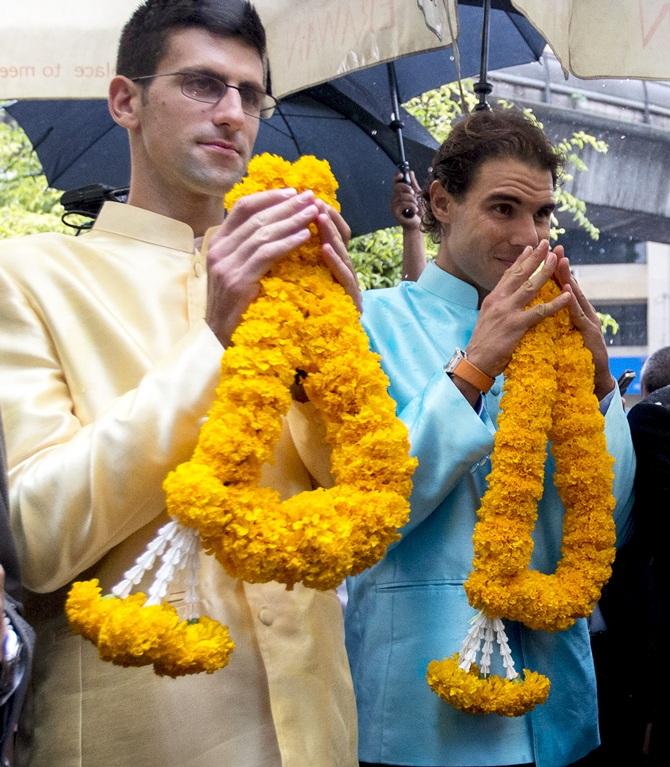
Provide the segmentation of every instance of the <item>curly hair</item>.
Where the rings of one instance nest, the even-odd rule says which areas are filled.
[[[474,112],[466,116],[454,125],[450,134],[437,151],[426,182],[421,194],[422,212],[422,229],[431,236],[434,242],[440,242],[441,224],[434,216],[430,204],[430,187],[433,181],[438,180],[449,194],[460,200],[465,196],[473,183],[480,167],[485,161],[495,158],[514,158],[550,171],[555,186],[565,161],[560,153],[550,142],[538,125],[517,109],[494,109]]]

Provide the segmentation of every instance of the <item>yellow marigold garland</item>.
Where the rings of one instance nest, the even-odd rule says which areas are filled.
[[[593,391],[594,370],[591,355],[565,310],[525,333],[506,371],[503,397],[491,460],[492,468],[473,534],[474,564],[465,586],[470,604],[485,616],[519,621],[534,630],[556,631],[568,629],[577,618],[590,615],[611,572],[615,540],[612,456],[607,452],[603,418]],[[463,710],[519,715],[545,699],[550,688],[526,670],[524,682],[489,675],[484,679],[458,655],[430,665],[429,684],[442,697]],[[549,439],[555,463],[554,481],[565,508],[561,557],[554,574],[545,574],[529,568],[533,547],[532,533],[537,520],[537,505],[543,493],[546,444]],[[532,304],[549,301],[559,293],[556,284],[548,282]]]
[[[489,714],[494,713],[506,716],[518,716],[525,713],[539,703],[543,703],[549,694],[550,684],[549,680],[540,674],[524,668],[524,681],[505,679],[497,675],[481,676],[477,665],[473,664],[467,672],[460,667],[459,652],[454,655],[441,661],[431,661],[428,666],[427,679],[433,691],[446,701],[463,711],[474,714]]]
[[[388,381],[369,347],[352,301],[321,262],[319,237],[314,236],[270,271],[262,281],[260,294],[246,312],[222,360],[221,381],[191,460],[177,467],[165,480],[168,513],[183,525],[197,528],[208,552],[213,553],[230,574],[250,582],[279,581],[290,586],[297,582],[319,589],[335,588],[347,574],[355,574],[379,560],[409,516],[408,502],[415,459],[410,458],[406,428],[395,418],[395,404],[387,393]],[[299,370],[306,393],[322,415],[332,453],[331,466],[337,485],[301,494],[282,502],[276,490],[258,487],[261,465],[270,459],[280,431],[280,416],[288,411],[291,401],[289,390]],[[225,196],[228,209],[242,196],[273,187],[292,187],[299,191],[309,189],[330,205],[339,209],[335,194],[338,185],[326,162],[307,156],[292,164],[271,154],[252,158],[247,177]]]
[[[246,312],[222,360],[220,382],[191,460],[169,474],[164,483],[168,511],[174,520],[165,525],[112,592],[103,598],[98,580],[74,583],[67,598],[66,612],[73,629],[97,645],[102,658],[123,666],[153,665],[156,674],[175,676],[224,668],[234,647],[226,627],[205,616],[182,620],[174,607],[162,601],[169,582],[181,568],[190,574],[185,608],[196,617],[198,540],[233,576],[252,582],[282,581],[289,587],[300,581],[313,588],[327,589],[378,561],[408,518],[411,478],[417,459],[410,458],[407,431],[398,419],[378,357],[370,352],[353,303],[321,262],[317,228],[312,226],[313,238],[274,267],[261,282],[260,294]],[[331,468],[338,485],[300,494],[283,502],[275,490],[258,487],[262,464],[270,460],[281,429],[281,417],[291,406],[290,388],[298,374],[307,393],[322,414],[332,451]],[[225,197],[227,208],[244,195],[272,188],[308,189],[339,210],[335,194],[338,185],[327,163],[305,156],[293,165],[271,154],[252,159],[248,176]],[[147,595],[130,592],[159,559],[163,563]]]
[[[204,671],[210,673],[226,666],[234,647],[226,627],[204,616],[194,623],[181,620],[175,608],[167,604],[145,606],[146,594],[136,593],[122,599],[109,595],[102,597],[98,579],[87,581],[74,583],[67,597],[65,609],[70,625],[83,636],[96,644],[101,658],[123,666],[153,665],[156,673],[173,677]]]

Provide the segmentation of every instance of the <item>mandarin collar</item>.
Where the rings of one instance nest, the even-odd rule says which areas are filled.
[[[478,309],[479,299],[477,290],[471,285],[463,281],[442,269],[433,262],[429,262],[417,280],[417,285],[423,289],[441,298],[457,304],[469,309]]]
[[[192,228],[185,223],[157,213],[125,203],[106,201],[103,206],[93,226],[93,231],[101,231],[121,235],[144,242],[173,250],[181,251],[190,255],[195,253],[194,236]]]

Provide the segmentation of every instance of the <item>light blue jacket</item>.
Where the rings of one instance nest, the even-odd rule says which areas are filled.
[[[429,661],[449,656],[459,649],[475,611],[469,606],[463,585],[471,568],[473,527],[488,471],[502,382],[500,377],[486,396],[483,411],[478,415],[443,372],[443,365],[457,347],[466,347],[478,317],[476,290],[431,264],[416,283],[404,283],[396,288],[368,292],[364,297],[363,320],[374,351],[380,353],[400,417],[409,428],[413,454],[419,458],[411,501],[412,513],[402,538],[379,564],[348,581],[347,642],[359,709],[360,759],[367,762],[444,767],[535,762],[540,767],[564,767],[598,746],[595,680],[586,621],[580,620],[568,631],[553,634],[528,630],[520,624],[505,621],[517,669],[528,668],[549,676],[553,687],[546,703],[523,717],[469,715],[452,708],[431,691],[424,678]],[[617,525],[622,529],[628,517],[634,470],[634,455],[623,407],[616,391],[605,416],[608,446],[616,460]],[[540,509],[532,567],[551,573],[559,557],[563,508],[552,483],[552,460],[548,458],[547,483]]]

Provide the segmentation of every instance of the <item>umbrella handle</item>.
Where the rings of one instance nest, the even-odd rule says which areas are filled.
[[[410,175],[410,167],[408,162],[405,160],[397,165],[402,174],[402,178],[401,181],[411,187],[412,185]],[[401,211],[401,214],[404,218],[409,219],[413,218],[415,214],[413,210],[408,208],[406,208]]]
[[[390,62],[386,64],[389,81],[389,85],[393,111],[392,118],[389,126],[396,134],[400,156],[400,161],[398,167],[402,174],[402,181],[411,187],[410,170],[409,164],[406,160],[402,132],[403,123],[400,119],[400,111],[397,79],[394,62]],[[403,218],[410,219],[414,217],[414,213],[411,209],[407,208],[402,211]]]

